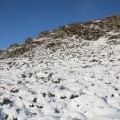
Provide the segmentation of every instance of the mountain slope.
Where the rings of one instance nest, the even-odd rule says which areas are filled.
[[[120,25],[120,19],[119,15],[117,16],[107,17],[107,18],[100,20],[93,21],[85,23],[80,23],[61,27],[46,34],[35,40],[31,43],[16,48],[8,49],[7,51],[3,51],[0,56],[1,60],[0,61],[0,119],[2,120],[6,119],[11,120],[41,120],[97,120],[120,120],[120,55],[120,33],[119,29]],[[23,46],[26,48],[21,52]]]

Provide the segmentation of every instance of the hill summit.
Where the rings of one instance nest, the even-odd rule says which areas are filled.
[[[87,40],[94,41],[103,36],[106,36],[111,37],[108,33],[111,31],[116,32],[120,32],[120,15],[116,15],[114,16],[106,17],[106,18],[99,20],[90,21],[83,23],[79,23],[69,24],[65,26],[61,26],[58,28],[54,30],[50,31],[41,32],[36,39],[33,39],[33,40],[30,38],[27,39],[24,44],[20,45],[16,43],[11,45],[8,49],[3,51],[1,49],[0,54],[0,59],[16,57],[23,54],[28,51],[37,46],[40,46],[45,40],[50,39],[54,39],[55,42],[57,38],[58,39],[66,39],[64,38],[75,36],[77,38],[81,38],[85,40]],[[119,38],[120,38],[120,36],[118,35],[112,37]],[[55,43],[51,44],[52,45]]]

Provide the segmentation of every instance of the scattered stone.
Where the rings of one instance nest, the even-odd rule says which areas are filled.
[[[26,75],[25,74],[21,74],[21,76],[22,78],[26,78]]]
[[[113,94],[111,94],[111,97],[115,97],[115,95]]]
[[[56,84],[60,83],[61,79],[56,79],[58,80],[54,79],[53,78],[52,83],[56,83]]]
[[[37,102],[37,98],[34,98],[33,101],[35,104]]]
[[[41,77],[42,80],[46,78],[45,77]]]
[[[92,86],[96,85],[92,83],[91,86]]]
[[[55,109],[55,113],[60,113],[60,112],[56,107]]]
[[[119,76],[116,76],[116,79],[119,79]]]
[[[62,85],[60,86],[60,90],[62,90],[66,89],[66,87]]]
[[[50,73],[48,76],[49,81],[52,77],[54,75],[52,74],[54,73]]]
[[[29,107],[34,107],[33,103],[32,105],[29,105]]]
[[[120,89],[116,88],[114,89],[117,91]]]
[[[31,73],[29,73],[29,78],[32,77],[33,74]]]
[[[11,104],[14,102],[12,101],[8,98],[4,98],[0,103],[0,105],[4,105]]]
[[[21,110],[18,108],[17,107],[16,112],[19,114]]]
[[[77,108],[78,107],[81,105],[77,104]]]
[[[66,96],[62,96],[59,98],[63,99],[68,98]]]
[[[32,113],[35,115],[37,115],[37,113]]]
[[[3,120],[7,120],[9,116],[7,115],[9,114],[4,114],[3,116]],[[1,118],[1,120],[2,120],[2,119]]]
[[[19,89],[15,88],[12,88],[10,91],[10,92],[15,93],[19,92]]]
[[[19,120],[15,117],[13,117],[13,120]]]
[[[46,92],[42,93],[43,97],[46,97],[46,93],[44,93]]]
[[[98,62],[98,60],[94,59],[93,59],[89,62]]]
[[[43,107],[44,106],[40,106],[36,105],[38,108],[42,109]]]
[[[48,95],[50,97],[55,97],[55,94],[53,94],[49,92]]]
[[[70,98],[71,99],[73,99],[79,97],[79,95],[76,95],[72,94]]]
[[[17,84],[21,84],[22,82],[23,81],[18,81]]]

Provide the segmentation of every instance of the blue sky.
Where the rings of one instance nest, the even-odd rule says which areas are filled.
[[[39,32],[46,30],[50,30],[55,28],[61,25],[64,25],[70,23],[85,21],[100,18],[111,15],[120,13],[120,0],[0,0],[0,48],[4,48],[8,47],[11,43],[15,43],[16,42],[21,43],[28,37],[36,37]]]

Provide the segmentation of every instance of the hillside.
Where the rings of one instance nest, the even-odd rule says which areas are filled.
[[[58,28],[52,31],[47,32],[43,32],[40,36],[29,43],[20,45],[20,46],[9,48],[5,50],[0,52],[0,116],[0,120],[120,120],[120,15],[116,15],[99,20],[96,20],[83,23],[79,23],[71,24],[64,26]]]

